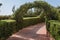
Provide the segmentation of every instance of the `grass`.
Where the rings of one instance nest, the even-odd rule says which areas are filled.
[[[2,20],[0,21],[11,22],[15,22],[15,20],[13,20],[9,19],[9,21],[7,18],[6,20]]]

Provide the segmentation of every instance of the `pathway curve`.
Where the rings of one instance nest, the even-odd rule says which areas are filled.
[[[45,23],[40,23],[38,24],[29,26],[29,27],[21,29],[23,30],[18,30],[20,31],[16,33],[9,37],[7,40],[53,40],[53,38],[51,37],[49,37],[49,33],[47,34],[46,26]]]

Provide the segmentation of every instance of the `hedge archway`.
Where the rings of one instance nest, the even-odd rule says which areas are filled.
[[[43,8],[45,13],[49,18],[53,13],[54,15],[55,19],[57,15],[55,14],[57,14],[55,9],[53,8],[54,7],[49,4],[45,2],[41,1],[35,1],[32,3],[27,3],[23,5],[21,5],[19,9],[17,9],[15,13],[15,17],[16,21],[18,24],[19,26],[20,24],[23,25],[21,24],[23,21],[23,14],[27,13],[28,9],[35,7],[42,8]],[[44,15],[43,13],[41,16]],[[42,18],[41,17],[41,19],[42,19]]]

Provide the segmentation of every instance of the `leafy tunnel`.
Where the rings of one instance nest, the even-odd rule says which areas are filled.
[[[46,2],[42,1],[35,1],[32,3],[26,3],[20,6],[15,12],[15,19],[18,25],[21,24],[22,26],[23,19],[23,15],[27,13],[28,9],[36,7],[39,8],[43,8],[44,12],[45,13],[41,13],[40,16],[40,22],[42,20],[46,21],[44,20],[45,18],[44,19],[45,15],[48,20],[53,19],[51,20],[58,19],[57,17],[58,17],[57,9],[52,6]]]

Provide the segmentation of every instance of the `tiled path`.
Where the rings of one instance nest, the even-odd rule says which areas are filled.
[[[33,25],[28,27],[21,30],[15,34],[14,34],[11,36],[9,36],[11,37],[6,40],[53,40],[53,38],[51,37],[49,37],[49,33],[47,34],[46,26],[45,23],[38,23],[40,24]]]

